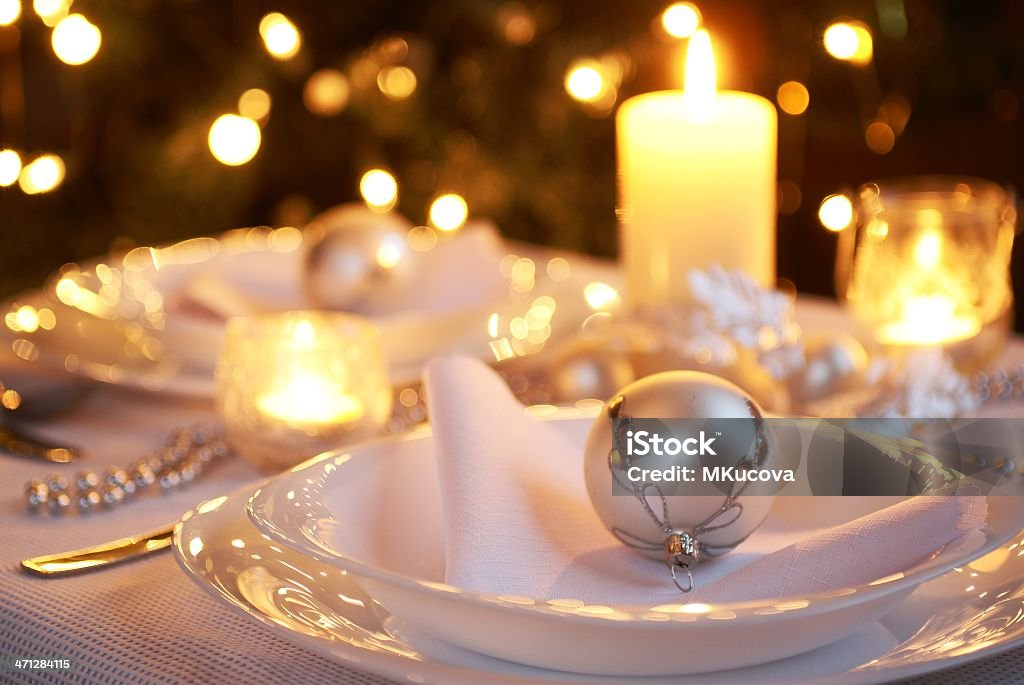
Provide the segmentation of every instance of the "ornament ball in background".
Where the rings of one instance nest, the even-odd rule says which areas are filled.
[[[308,244],[302,274],[305,292],[310,301],[318,307],[372,314],[387,312],[411,279],[413,269],[407,235],[413,224],[397,213],[377,213],[359,203],[337,205],[315,217],[307,228]]]
[[[869,365],[869,356],[861,343],[853,336],[844,332],[836,332],[827,334],[805,337],[804,342],[805,366],[790,378],[790,388],[794,399],[800,402],[807,402],[848,390],[862,382]]]
[[[645,461],[645,467],[662,469],[672,466],[694,467],[699,475],[702,466],[736,467],[737,471],[778,468],[779,456],[775,438],[756,402],[736,386],[710,374],[691,371],[668,371],[643,378],[621,389],[601,410],[588,436],[584,458],[585,479],[591,502],[604,525],[624,544],[649,556],[666,560],[676,584],[686,593],[694,586],[690,569],[704,557],[722,555],[746,539],[766,518],[774,499],[771,495],[745,493],[745,482],[738,482],[731,489],[698,477],[691,482],[677,482],[658,485],[631,482],[626,474],[634,458],[627,454],[625,437],[634,419],[738,419],[715,440],[716,454],[671,456],[668,463]],[[612,494],[615,483],[623,488]]]
[[[588,398],[606,400],[621,387],[634,380],[635,376],[633,368],[626,355],[612,348],[604,337],[579,337],[566,342],[555,351],[552,363],[554,387],[558,401],[569,402]]]

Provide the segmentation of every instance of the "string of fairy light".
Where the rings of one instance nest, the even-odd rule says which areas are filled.
[[[373,84],[387,101],[400,102],[413,96],[420,84],[414,69],[398,60],[380,64],[371,59],[356,60],[347,74],[336,68],[318,68],[306,78],[302,92],[303,105],[316,116],[334,117],[347,107],[353,85]],[[213,159],[231,168],[248,164],[257,157],[272,105],[270,93],[260,88],[251,88],[240,94],[236,110],[219,114],[210,125],[206,140]],[[581,56],[567,65],[563,84],[567,95],[591,115],[607,116],[618,102],[620,85],[629,71],[629,61],[620,50],[599,55]],[[51,44],[55,55],[68,66],[85,65],[97,55],[102,42],[102,31],[81,12],[71,12],[73,0],[32,0],[32,11],[51,30]],[[18,185],[25,194],[47,193],[59,187],[65,176],[64,160],[54,152],[27,153],[12,148],[0,149],[0,186]],[[873,66],[874,40],[870,27],[860,20],[837,17],[819,33],[824,52],[859,72],[858,78],[878,79]],[[874,153],[885,154],[892,149],[910,117],[910,102],[899,94],[882,97],[873,116],[864,121],[864,143]],[[277,10],[263,16],[256,27],[268,56],[283,62],[296,58],[303,49],[302,32],[293,20]],[[396,206],[400,189],[398,179],[385,167],[365,169],[358,186],[364,202],[374,211],[387,212]],[[703,24],[702,12],[693,2],[678,2],[668,5],[654,24],[665,38],[682,41],[689,39]],[[434,196],[425,211],[431,227],[445,232],[459,229],[470,215],[465,197],[448,189]],[[531,10],[518,3],[507,3],[498,10],[499,24],[507,41],[522,46],[533,40],[538,28]],[[774,97],[782,114],[792,117],[804,116],[811,104],[811,93],[807,85],[796,79],[779,83]],[[837,232],[852,223],[853,213],[849,198],[838,194],[822,199],[818,214],[823,227]],[[900,0],[880,1],[879,23],[886,35],[906,34],[906,20]],[[22,0],[0,0],[0,30],[26,18]],[[784,179],[780,181],[780,212],[794,212],[800,205],[799,184]]]
[[[102,41],[102,31],[82,14],[70,12],[73,0],[33,0],[32,9],[37,18],[46,26],[51,28],[51,46],[58,59],[70,66],[80,66],[92,60],[98,52]],[[0,149],[0,187],[9,187],[16,183],[25,194],[33,195],[50,192],[62,184],[65,174],[64,160],[55,152],[37,152],[32,154],[12,148]],[[0,0],[0,31],[16,30],[15,23],[24,19],[25,12],[21,0]]]

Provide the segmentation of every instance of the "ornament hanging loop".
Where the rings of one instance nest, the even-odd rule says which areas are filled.
[[[692,573],[686,565],[680,561],[669,563],[669,568],[673,582],[680,591],[684,593],[688,593],[694,588],[694,581]],[[677,573],[677,567],[683,569],[686,575],[686,584],[680,583],[680,577]]]
[[[700,543],[691,533],[684,531],[674,531],[666,537],[664,544],[664,558],[676,586],[684,593],[690,592],[694,586],[694,581],[690,566],[699,562],[700,556]],[[686,574],[686,584],[684,585],[680,580],[677,569],[683,569]]]

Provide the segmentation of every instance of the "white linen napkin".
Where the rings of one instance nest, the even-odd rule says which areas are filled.
[[[500,377],[483,363],[465,356],[434,359],[426,368],[425,377],[432,428],[438,444],[437,456],[442,495],[446,551],[446,583],[469,590],[542,599],[573,599],[591,603],[657,604],[685,601],[724,602],[788,597],[867,583],[904,570],[950,542],[960,542],[985,521],[986,505],[983,497],[916,497],[840,526],[812,531],[773,510],[759,530],[733,552],[700,565],[694,570],[696,590],[683,596],[670,580],[665,565],[626,548],[607,532],[590,505],[583,478],[582,444],[575,444],[553,425],[528,416]],[[801,498],[800,515],[812,517],[816,498]]]
[[[477,220],[469,223],[454,236],[441,242],[428,252],[411,252],[408,258],[413,261],[406,279],[388,289],[378,288],[373,303],[361,303],[354,311],[378,319],[410,312],[442,314],[482,305],[501,295],[506,284],[500,272],[500,261],[504,254],[499,230],[491,222]],[[193,275],[171,289],[168,295],[168,308],[171,313],[215,321],[267,312],[315,307],[301,291],[301,266],[298,253],[291,255],[261,252],[250,252],[242,255],[226,254],[215,257],[204,268],[194,269]]]

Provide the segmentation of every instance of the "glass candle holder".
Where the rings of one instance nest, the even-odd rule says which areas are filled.
[[[1005,343],[1012,307],[1009,265],[1016,220],[1015,195],[994,182],[970,178],[920,177],[865,184],[854,198],[855,225],[842,233],[836,278],[850,310],[869,329],[876,342],[888,347],[944,346],[963,370],[975,370],[993,361]]]
[[[392,391],[378,331],[369,321],[348,314],[317,312],[292,312],[230,319],[217,369],[218,405],[228,440],[240,454],[263,471],[281,470],[332,447],[372,436],[380,431],[391,413]]]

